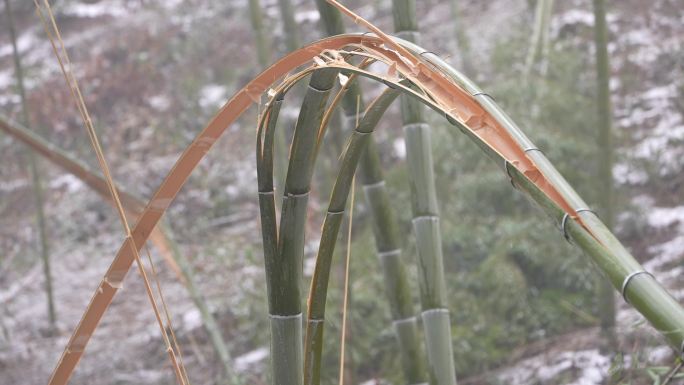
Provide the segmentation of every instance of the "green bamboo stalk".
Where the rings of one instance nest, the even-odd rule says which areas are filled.
[[[451,15],[454,31],[455,38],[454,40],[456,51],[461,59],[461,63],[463,66],[464,73],[472,76],[475,72],[475,70],[471,59],[470,42],[466,33],[462,19],[460,8],[460,0],[451,0],[450,4],[451,6]]]
[[[347,200],[357,166],[371,138],[371,134],[385,111],[399,94],[398,90],[388,89],[370,105],[359,125],[353,132],[344,151],[335,182],[323,226],[309,298],[305,347],[305,385],[320,385],[323,337],[327,291],[333,255],[340,227],[346,211]]]
[[[189,260],[181,253],[178,245],[171,235],[170,227],[162,222],[160,228],[169,247],[170,254],[180,271],[182,280],[191,298],[201,315],[203,326],[222,365],[225,377],[230,384],[240,384],[241,380],[232,368],[232,360],[219,327],[196,283],[194,276],[194,270]],[[109,200],[110,196],[104,179],[99,172],[76,159],[68,153],[58,148],[22,126],[11,122],[0,114],[0,129],[9,135],[27,145],[31,153],[35,152],[78,178],[105,199]],[[137,214],[141,212],[145,206],[145,202],[134,194],[126,191],[117,186],[122,203],[128,212]]]
[[[261,5],[259,0],[249,0],[250,16],[255,41],[257,48],[257,54],[260,66],[263,69],[267,68],[272,62],[272,54],[271,43],[268,32],[264,29],[263,16],[261,10]],[[276,130],[275,135],[275,171],[276,189],[281,190],[285,180],[287,169],[286,157],[287,155],[287,148],[284,131],[282,130]]]
[[[612,124],[611,119],[612,113],[609,84],[610,79],[608,50],[607,49],[608,39],[605,4],[605,0],[594,0],[593,4],[595,24],[594,33],[596,52],[597,86],[598,134],[597,142],[599,181],[598,185],[599,191],[599,207],[606,226],[609,230],[613,228],[614,211],[613,176],[612,172],[613,162]],[[609,283],[602,279],[598,281],[597,294],[599,309],[599,315],[602,332],[610,348],[613,349],[617,347],[617,341],[615,333],[615,306],[614,294]]]
[[[359,171],[360,179],[369,208],[377,252],[382,268],[386,296],[389,302],[394,331],[398,343],[402,366],[407,383],[416,384],[425,382],[424,358],[419,339],[417,321],[411,293],[411,288],[402,257],[397,221],[391,207],[375,139],[371,136],[360,161],[361,165]],[[342,101],[345,127],[354,128],[358,119],[356,111],[364,111],[363,100],[358,81],[349,84]],[[328,35],[337,35],[345,32],[340,12],[324,0],[316,0],[321,19],[322,26]]]
[[[33,192],[36,208],[36,223],[38,230],[40,245],[40,254],[43,265],[43,270],[45,281],[45,288],[47,300],[47,309],[50,329],[55,332],[57,319],[53,293],[49,251],[49,246],[44,209],[44,193],[42,185],[42,175],[38,162],[32,152],[28,152],[27,156],[32,182]],[[19,93],[22,112],[23,123],[26,125],[30,124],[28,107],[26,97],[23,79],[23,70],[19,51],[17,45],[17,37],[12,13],[9,0],[5,0],[5,7],[10,35],[11,40],[17,87]]]
[[[430,127],[423,118],[423,106],[417,101],[404,97],[400,100],[402,104],[402,116],[406,141],[408,171],[411,187],[413,224],[418,254],[418,262],[423,324],[425,335],[430,377],[430,383],[440,385],[456,385],[456,379],[451,341],[450,315],[447,306],[440,227],[433,166]],[[414,42],[420,39],[415,10],[415,0],[393,0],[393,12],[395,29],[399,37]]]
[[[585,210],[588,206],[556,169],[541,151],[528,151],[527,155],[535,164],[550,184],[554,186],[568,204],[575,210],[580,210],[576,217],[582,220],[582,225],[574,217],[565,217],[565,212],[534,184],[474,134],[454,119],[446,119],[467,136],[491,158],[511,177],[514,185],[524,192],[558,224],[564,235],[584,252],[593,261],[613,287],[623,294],[625,300],[644,316],[665,338],[676,350],[678,355],[684,353],[684,309],[636,260],[593,212]],[[468,92],[496,119],[521,148],[536,149],[534,145],[507,114],[484,92],[466,77],[435,55],[410,42],[397,40],[407,49],[432,63]]]
[[[281,94],[273,100],[274,106],[270,113],[263,142],[257,145],[260,206],[268,291],[271,328],[271,355],[274,384],[299,385],[303,382],[301,286],[302,282],[306,212],[316,154],[318,132],[323,116],[327,100],[338,72],[333,69],[321,69],[312,74],[296,125],[292,144],[283,200],[280,226],[276,232],[275,207],[273,185],[273,134],[282,98]]]
[[[272,62],[271,47],[270,41],[268,33],[264,29],[262,12],[260,2],[259,0],[249,0],[250,19],[254,35],[254,38],[257,49],[257,55],[259,63],[262,68],[265,68]]]
[[[283,20],[283,27],[286,38],[286,49],[290,52],[294,51],[300,47],[301,41],[297,23],[294,16],[294,9],[291,0],[278,0],[281,16]]]
[[[525,64],[525,73],[528,74],[531,72],[532,68],[537,61],[545,62],[548,54],[549,44],[549,28],[554,0],[538,0],[535,12],[535,20],[533,28],[533,32]]]

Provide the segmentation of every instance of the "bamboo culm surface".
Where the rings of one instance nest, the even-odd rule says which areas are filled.
[[[429,369],[430,383],[437,385],[455,385],[456,381],[451,335],[450,314],[447,306],[439,213],[437,202],[431,144],[431,128],[424,120],[422,103],[404,96],[401,100],[403,125],[406,147],[408,172],[410,181],[414,231],[416,239],[422,317]],[[420,37],[415,12],[415,0],[393,0],[393,12],[395,29],[398,36],[412,42],[418,42]]]
[[[311,179],[315,162],[317,137],[327,101],[338,71],[330,69],[321,69],[312,74],[300,111],[291,147],[279,229],[275,217],[275,200],[273,186],[273,136],[282,98],[275,98],[266,123],[267,133],[263,142],[257,149],[257,163],[262,229],[264,245],[271,331],[272,382],[279,385],[299,385],[303,383],[302,317],[301,292],[306,218]]]
[[[389,302],[394,331],[397,341],[406,383],[416,384],[425,382],[424,356],[421,346],[411,287],[403,260],[397,220],[392,209],[375,140],[371,134],[360,161],[359,175],[369,209],[377,253],[381,265],[386,296]],[[342,100],[343,119],[348,132],[354,129],[359,119],[358,112],[364,110],[363,98],[359,84],[355,79],[351,79]],[[324,0],[315,0],[321,17],[321,25],[328,36],[339,35],[345,32],[340,12]]]
[[[606,20],[605,0],[594,0],[593,5],[595,22],[594,27],[597,79],[597,109],[598,115],[597,156],[599,180],[598,187],[600,192],[599,197],[599,208],[607,228],[612,230],[614,217],[613,170],[613,157],[612,124],[611,119],[612,113],[609,84],[610,80],[610,72],[608,50],[608,36]],[[597,292],[600,323],[602,332],[610,349],[617,348],[617,339],[615,333],[616,306],[613,292],[608,282],[600,277],[597,283]]]
[[[400,93],[395,90],[389,89],[374,101],[369,107],[359,125],[353,132],[344,150],[324,221],[309,298],[305,347],[305,384],[320,384],[324,326],[327,291],[333,255],[341,223],[345,215],[346,204],[356,168],[371,138],[371,135],[381,116]]]

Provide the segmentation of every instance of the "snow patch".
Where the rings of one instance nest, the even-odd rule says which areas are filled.
[[[125,16],[129,13],[129,9],[120,1],[102,1],[94,3],[66,3],[63,12],[65,15],[86,18],[93,18],[106,16],[117,17]]]
[[[200,312],[196,309],[191,309],[184,313],[182,317],[184,329],[189,331],[201,327],[202,323]]]
[[[251,366],[256,364],[262,361],[269,356],[269,349],[265,347],[261,347],[242,355],[235,358],[235,369],[239,372],[245,371],[247,369]]]
[[[406,147],[405,142],[403,138],[398,138],[393,141],[392,145],[393,151],[395,155],[396,156],[401,159],[404,159],[406,156]]]
[[[210,84],[203,87],[200,91],[199,101],[199,105],[203,108],[214,108],[223,104],[224,104],[227,99],[227,91],[226,87],[216,84]]]
[[[170,107],[171,103],[168,97],[164,95],[157,95],[150,98],[149,99],[149,103],[151,107],[159,111],[163,111],[168,109]]]
[[[83,186],[83,182],[75,176],[71,174],[63,174],[58,177],[50,181],[49,187],[55,189],[66,189],[67,193],[72,193],[81,190]]]
[[[318,11],[316,10],[309,10],[307,11],[302,11],[295,14],[295,20],[297,23],[310,22],[316,22],[319,20],[320,16]]]

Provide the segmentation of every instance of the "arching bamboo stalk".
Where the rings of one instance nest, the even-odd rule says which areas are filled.
[[[411,292],[411,288],[402,257],[402,247],[398,233],[398,225],[389,199],[375,139],[372,135],[360,160],[360,179],[369,208],[377,254],[382,268],[385,291],[390,307],[394,331],[398,343],[403,371],[408,385],[425,382],[424,358],[419,338],[417,320]],[[342,101],[342,108],[346,128],[354,128],[358,119],[356,111],[364,111],[363,98],[359,84],[356,80],[351,79]],[[316,0],[323,28],[328,35],[339,35],[345,32],[340,12],[324,0]]]
[[[369,106],[360,123],[353,132],[345,148],[331,196],[323,226],[310,293],[309,299],[305,345],[305,383],[313,385],[320,384],[323,337],[327,291],[333,255],[341,223],[345,215],[347,200],[356,168],[371,138],[372,133],[379,119],[399,94],[398,90],[388,89]]]

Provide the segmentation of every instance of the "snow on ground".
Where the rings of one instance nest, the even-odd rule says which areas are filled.
[[[235,358],[235,367],[237,371],[241,372],[246,370],[250,367],[265,360],[269,355],[269,349],[265,347],[261,347],[242,355]]]
[[[514,367],[503,371],[496,376],[501,383],[520,384],[526,384],[535,383],[543,385],[557,383],[557,377],[568,371],[576,373],[573,381],[565,383],[569,385],[593,385],[601,383],[610,366],[610,359],[600,353],[596,349],[580,351],[570,351],[534,357],[521,361]]]
[[[210,84],[205,86],[200,90],[199,97],[199,102],[198,102],[201,107],[209,109],[209,108],[214,109],[224,104],[227,99],[227,88],[224,86],[216,84]]]
[[[141,3],[126,1],[111,1],[102,1],[91,3],[67,2],[62,10],[65,15],[83,18],[93,18],[105,16],[118,17],[122,17],[127,15],[133,10],[130,6],[136,4],[140,5]]]

